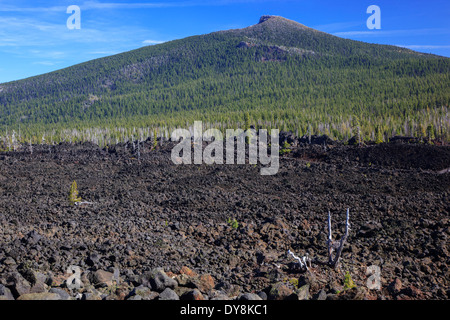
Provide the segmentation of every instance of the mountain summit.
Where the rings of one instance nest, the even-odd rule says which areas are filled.
[[[269,24],[271,24],[275,25],[279,27],[284,24],[287,24],[303,28],[309,28],[304,25],[297,22],[280,16],[270,15],[262,15],[258,23],[259,24],[261,24],[269,20]]]
[[[297,22],[280,16],[268,15],[262,15],[258,23],[245,28],[221,31],[218,33],[225,33],[242,36],[246,37],[261,44],[263,42],[268,45],[277,45],[319,53],[335,55],[364,54],[368,54],[375,57],[379,54],[388,55],[392,58],[398,57],[398,53],[401,53],[424,56],[425,55],[408,49],[386,45],[376,45],[337,37],[332,35],[309,27]]]
[[[268,15],[265,15],[261,16],[261,17],[258,23],[260,24],[270,19],[280,18],[282,17],[276,16]]]

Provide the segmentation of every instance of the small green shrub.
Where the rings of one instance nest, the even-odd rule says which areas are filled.
[[[239,224],[236,219],[232,219],[232,221],[230,217],[229,219],[228,217],[227,222],[233,229],[237,229],[239,226]]]
[[[291,151],[291,146],[286,140],[283,144],[283,145],[279,152],[280,152],[280,155],[282,155],[290,153],[292,150]]]
[[[76,181],[73,181],[73,182],[70,189],[69,196],[69,202],[72,206],[73,205],[76,203],[81,201],[81,197],[78,197],[78,192],[77,185]]]
[[[297,289],[299,284],[298,279],[294,278],[291,278],[288,280],[291,285],[292,285]]]
[[[344,278],[344,290],[355,288],[356,286],[351,277],[350,273],[347,271]]]

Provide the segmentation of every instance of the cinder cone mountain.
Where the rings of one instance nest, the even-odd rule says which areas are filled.
[[[266,15],[261,17],[257,24],[245,28],[214,32],[172,41],[86,62],[53,72],[17,81],[0,84],[0,132],[16,130],[21,126],[23,134],[32,136],[44,131],[88,127],[130,127],[161,126],[170,127],[183,126],[195,120],[226,125],[237,125],[243,122],[244,113],[248,112],[252,122],[262,121],[268,125],[305,133],[309,124],[316,133],[327,133],[337,137],[345,135],[353,115],[364,116],[370,114],[370,123],[363,124],[369,135],[377,126],[386,125],[385,132],[399,132],[406,121],[420,122],[421,112],[427,108],[440,108],[449,104],[450,58],[421,53],[395,46],[372,44],[336,37],[282,17]]]

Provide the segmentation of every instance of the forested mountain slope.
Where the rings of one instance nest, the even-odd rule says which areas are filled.
[[[23,139],[36,139],[44,132],[52,132],[56,135],[64,129],[107,128],[168,128],[190,125],[195,120],[202,120],[218,128],[242,126],[244,122],[252,122],[258,126],[295,131],[299,134],[311,133],[325,133],[339,139],[351,137],[355,126],[360,127],[365,138],[369,139],[381,132],[385,138],[395,134],[419,135],[428,134],[449,139],[450,59],[416,52],[395,46],[370,44],[341,38],[309,28],[296,22],[275,16],[263,16],[258,24],[243,29],[229,30],[172,41],[90,61],[57,71],[22,80],[0,84],[0,135],[20,128]]]

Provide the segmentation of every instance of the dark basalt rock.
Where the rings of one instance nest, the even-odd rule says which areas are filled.
[[[251,298],[288,299],[362,299],[366,298],[447,299],[448,242],[450,223],[448,217],[449,173],[436,174],[450,164],[450,147],[410,143],[391,143],[363,146],[348,146],[324,136],[311,136],[297,137],[292,133],[280,132],[280,139],[290,144],[292,151],[280,157],[279,172],[273,176],[260,176],[260,165],[174,165],[169,157],[175,143],[164,141],[155,151],[152,140],[141,142],[139,161],[131,144],[121,144],[102,150],[94,145],[64,143],[52,146],[36,146],[32,155],[24,151],[0,154],[0,180],[0,298],[45,291],[67,298],[62,289],[73,299],[151,299],[175,297],[169,289],[182,298],[226,299]],[[353,280],[359,288],[366,285],[365,268],[373,264],[382,267],[383,286],[381,291],[353,290],[342,294],[343,274],[324,266],[316,264],[310,273],[304,273],[286,253],[290,250],[301,256],[306,255],[326,261],[326,214],[331,211],[336,240],[342,235],[346,208],[350,208],[351,230],[342,254],[342,261],[351,261]],[[79,291],[67,288],[69,266],[79,266],[83,285]],[[92,204],[72,207],[67,200],[70,184],[77,180],[80,198]],[[397,278],[403,286],[390,285]],[[138,286],[140,293],[129,294]],[[238,225],[229,224],[235,218]]]

